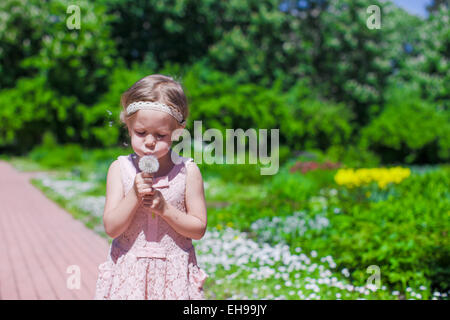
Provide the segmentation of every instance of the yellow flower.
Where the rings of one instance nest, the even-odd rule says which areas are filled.
[[[221,224],[217,224],[216,228],[219,230],[223,230],[221,229],[223,228]]]
[[[232,228],[233,227],[233,223],[231,222],[229,222],[225,225],[228,227]]]
[[[337,184],[346,186],[350,188],[357,187],[364,185],[370,184],[372,182],[376,182],[380,188],[384,188],[390,183],[399,183],[405,179],[410,176],[411,172],[409,168],[403,168],[398,166],[391,168],[370,168],[372,169],[363,168],[355,170],[353,169],[339,169],[335,176],[335,180]]]

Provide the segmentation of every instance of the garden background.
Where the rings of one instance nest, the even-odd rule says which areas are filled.
[[[450,182],[449,41],[450,37],[448,1],[429,1],[427,18],[412,15],[388,1],[267,0],[221,1],[170,0],[166,1],[105,0],[96,1],[29,0],[2,0],[0,4],[0,157],[21,170],[41,171],[33,183],[89,227],[105,237],[102,221],[107,168],[115,158],[131,152],[126,132],[119,123],[120,95],[137,80],[151,73],[167,74],[182,82],[188,96],[190,108],[187,129],[192,132],[194,119],[203,121],[203,129],[280,129],[280,171],[272,176],[260,176],[260,165],[199,165],[204,179],[208,211],[208,229],[204,238],[194,242],[200,265],[210,276],[204,285],[208,299],[447,299],[449,290],[450,250],[448,233],[450,217]],[[381,29],[369,29],[367,7],[377,4],[381,10]],[[75,3],[80,9],[80,28],[69,29],[67,23],[73,13],[66,10]],[[369,280],[379,270],[380,283]]]

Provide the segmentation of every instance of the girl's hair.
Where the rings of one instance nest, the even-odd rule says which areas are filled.
[[[161,102],[177,110],[182,114],[184,119],[187,119],[189,113],[187,100],[181,84],[170,77],[159,74],[153,74],[145,77],[135,83],[126,91],[121,95],[121,104],[123,108],[120,114],[120,119],[123,124],[127,125],[127,121],[137,113],[134,113],[129,116],[126,115],[126,109],[129,104],[138,101],[142,101]]]

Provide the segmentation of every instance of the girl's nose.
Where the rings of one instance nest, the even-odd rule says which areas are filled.
[[[149,147],[154,147],[156,140],[151,134],[150,134],[146,136],[145,145]]]

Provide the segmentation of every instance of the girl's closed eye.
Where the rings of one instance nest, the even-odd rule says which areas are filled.
[[[164,134],[158,134],[155,136],[159,139],[162,139],[167,136]],[[135,131],[137,135],[141,135],[139,136],[145,135],[145,131]]]

